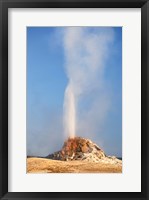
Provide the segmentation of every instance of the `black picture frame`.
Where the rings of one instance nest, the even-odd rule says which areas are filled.
[[[46,199],[59,199],[57,198],[66,199],[64,198],[73,199],[91,199],[95,198],[100,199],[112,199],[110,198],[128,199],[132,198],[140,200],[149,199],[149,189],[148,185],[149,179],[149,174],[148,170],[149,162],[149,135],[148,137],[149,131],[149,79],[149,35],[149,2],[146,0],[0,0],[0,57],[0,123],[0,198],[3,199]],[[108,193],[100,192],[89,193],[80,192],[82,193],[77,192],[73,193],[67,192],[61,192],[57,193],[51,192],[37,192],[39,193],[31,192],[8,192],[8,97],[8,53],[8,9],[11,8],[99,8],[141,8],[141,192],[106,192]]]

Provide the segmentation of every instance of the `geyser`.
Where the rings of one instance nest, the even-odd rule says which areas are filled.
[[[64,122],[65,134],[70,137],[73,138],[74,138],[75,134],[75,125],[76,121],[75,117],[76,119],[75,110],[76,110],[75,105],[75,98],[73,88],[70,83],[69,85],[68,83],[68,85],[65,91],[64,102]]]
[[[67,138],[69,137],[74,138],[77,131],[77,135],[87,131],[86,129],[90,128],[90,132],[94,132],[97,126],[96,122],[98,117],[98,125],[101,118],[101,109],[102,111],[102,119],[107,109],[105,101],[102,103],[103,91],[104,86],[103,85],[104,80],[105,60],[108,55],[109,51],[108,45],[113,39],[113,33],[112,29],[108,28],[108,30],[103,28],[97,28],[75,27],[66,27],[63,33],[63,39],[65,62],[65,71],[68,79],[68,83],[66,87],[64,98],[63,111],[64,115],[63,116],[64,127],[65,137]],[[87,99],[89,103],[87,109],[84,106]],[[102,107],[99,112],[100,105]],[[91,102],[89,99],[92,97]],[[103,108],[102,104],[104,104],[105,105]]]

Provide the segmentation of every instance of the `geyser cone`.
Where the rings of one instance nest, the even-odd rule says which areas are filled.
[[[76,137],[72,138],[67,138],[69,139],[65,141],[63,146],[61,150],[59,152],[55,152],[55,153],[48,156],[47,157],[52,159],[61,160],[82,160],[91,161],[95,161],[95,162],[100,160],[101,158],[106,156],[103,150],[94,143],[91,140],[79,137]]]
[[[98,162],[106,164],[122,166],[122,161],[118,159],[114,156],[106,156],[106,155],[102,149],[96,144],[91,141],[91,140],[79,137],[75,137],[73,138],[69,138],[65,141],[63,146],[61,150],[52,154],[48,155],[47,158],[54,159],[54,160],[71,161],[81,161],[94,162],[98,163]]]

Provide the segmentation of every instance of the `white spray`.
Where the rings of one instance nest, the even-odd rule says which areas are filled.
[[[69,83],[65,91],[64,102],[64,107],[63,105],[64,111],[64,124],[65,134],[70,137],[73,138],[75,135],[76,117],[75,109],[76,111],[75,104],[75,98],[72,86]]]

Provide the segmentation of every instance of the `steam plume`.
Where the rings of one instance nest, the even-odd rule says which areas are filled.
[[[96,107],[93,107],[97,104],[96,99],[100,100],[99,99],[99,94],[100,94],[103,82],[103,76],[105,65],[105,61],[108,54],[108,45],[113,39],[113,33],[112,29],[100,28],[70,27],[65,29],[64,34],[63,43],[64,41],[65,60],[66,60],[65,66],[66,72],[68,79],[68,84],[65,91],[63,111],[65,116],[63,116],[65,135],[68,137],[74,137],[76,133],[76,130],[83,129],[77,121],[81,121],[79,113],[79,105],[83,102],[86,95],[91,94],[91,92],[96,92],[96,98],[97,99],[93,98],[88,109],[86,111],[86,115],[90,115],[91,110],[96,110]],[[87,117],[90,119],[91,115]]]
[[[76,121],[75,116],[76,118],[75,113],[75,109],[76,111],[75,104],[75,99],[74,92],[71,85],[69,83],[65,91],[64,104],[64,110],[65,114],[64,117],[65,131],[66,135],[68,135],[73,138],[75,135],[75,125]]]

